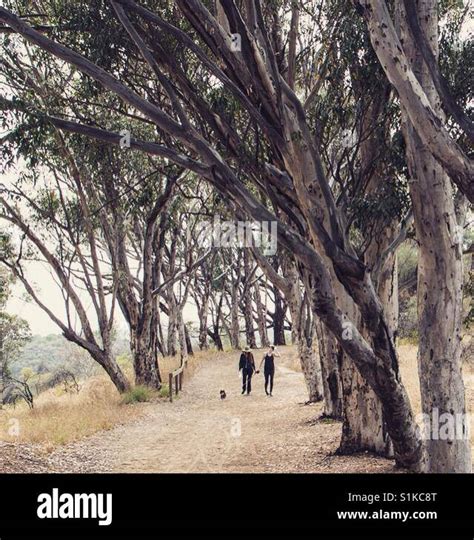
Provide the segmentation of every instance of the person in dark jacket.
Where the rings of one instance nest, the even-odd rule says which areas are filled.
[[[249,347],[246,347],[242,353],[240,357],[239,366],[239,371],[242,371],[242,393],[243,395],[246,391],[248,396],[251,391],[251,381],[253,374],[255,371],[255,363],[253,355]]]
[[[274,357],[280,357],[279,353],[277,353],[274,346],[271,346],[268,352],[264,356],[260,364],[259,371],[264,362],[264,371],[265,391],[267,396],[272,396],[275,368]]]

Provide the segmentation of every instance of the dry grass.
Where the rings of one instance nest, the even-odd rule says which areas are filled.
[[[30,411],[24,403],[0,411],[0,439],[11,442],[39,443],[51,449],[55,446],[69,443],[92,434],[100,430],[109,429],[136,416],[138,412],[138,407],[128,407],[122,404],[121,397],[117,392],[112,383],[104,377],[98,376],[87,380],[78,394],[65,394],[58,388],[47,391],[38,396],[35,401],[35,408]],[[19,436],[10,435],[9,432],[15,421],[18,421]]]
[[[417,346],[412,344],[408,344],[398,345],[397,349],[399,356],[401,377],[410,399],[415,414],[418,414],[421,410],[421,403],[420,386],[418,373],[417,352]]]
[[[195,351],[193,356],[189,356],[188,363],[184,375],[185,379],[192,376],[202,365],[204,361],[215,358],[217,356],[223,353],[215,350],[208,350],[206,351]],[[160,370],[164,383],[166,384],[168,380],[168,374],[180,367],[180,356],[171,356],[160,358]]]
[[[417,357],[417,345],[409,340],[400,340],[397,349],[399,354],[400,366],[402,381],[406,389],[415,415],[420,415],[422,411],[421,406],[420,384],[419,379]],[[471,442],[474,455],[474,359],[467,359],[463,366],[463,373],[466,391],[466,408],[470,417],[471,425]],[[300,361],[295,347],[285,347],[285,356],[282,365],[295,371],[301,372]],[[465,340],[470,339],[465,337]]]
[[[90,378],[84,382],[79,393],[66,393],[59,387],[44,392],[35,399],[35,408],[31,411],[23,401],[14,407],[8,406],[0,410],[0,441],[41,444],[48,450],[83,438],[102,430],[107,430],[138,417],[146,410],[146,404],[138,403],[131,405],[125,404],[113,385],[104,374]],[[212,358],[218,352],[212,351],[200,351],[190,358],[185,373],[185,380],[193,375],[206,358]],[[160,368],[166,389],[169,372],[180,366],[180,357],[167,357],[160,360]],[[122,367],[130,381],[133,380],[130,364]],[[11,427],[16,425],[20,428],[18,436],[12,433]],[[159,393],[154,393],[153,400],[159,399]]]

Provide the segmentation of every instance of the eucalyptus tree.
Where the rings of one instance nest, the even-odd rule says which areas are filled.
[[[472,147],[474,139],[474,125],[468,114],[472,104],[472,40],[461,41],[459,35],[469,16],[469,5],[462,2],[455,6],[432,0],[398,2],[391,11],[387,2],[362,1],[357,4],[367,21],[371,42],[387,78],[396,90],[401,110],[414,223],[419,250],[418,275],[418,301],[420,345],[418,353],[423,412],[431,419],[437,414],[452,415],[463,419],[461,433],[444,441],[430,435],[427,443],[428,469],[434,471],[454,471],[463,472],[471,470],[471,452],[467,437],[465,394],[461,368],[462,294],[462,242],[463,214],[467,206],[463,199],[474,201]],[[443,34],[439,33],[439,18],[443,20]]]
[[[65,139],[57,128],[43,130],[40,137],[33,138],[26,144],[26,137],[17,133],[27,127],[19,121],[5,141],[11,149],[22,136],[23,155],[32,170],[48,169],[54,180],[47,185],[48,198],[47,209],[41,207],[41,193],[28,195],[22,186],[29,184],[25,175],[9,193],[21,199],[39,215],[38,222],[47,228],[55,224],[56,237],[43,243],[41,249],[46,250],[55,242],[64,252],[64,246],[74,237],[73,250],[69,264],[73,266],[75,257],[79,257],[85,280],[86,288],[92,296],[97,313],[100,332],[109,357],[111,345],[110,329],[113,323],[113,309],[108,316],[106,302],[107,290],[113,290],[113,307],[117,300],[131,329],[131,346],[135,362],[134,366],[137,383],[159,385],[159,373],[155,357],[153,362],[145,352],[143,333],[148,337],[147,330],[150,326],[145,315],[140,319],[138,303],[132,304],[134,284],[130,274],[125,244],[127,233],[127,219],[119,209],[123,209],[121,189],[130,191],[130,171],[134,166],[135,182],[137,174],[137,162],[127,163],[129,174],[121,177],[117,170],[121,168],[120,158],[115,154],[94,144],[85,144],[79,139]],[[9,51],[2,63],[2,73],[5,85],[11,91],[16,91],[16,99],[42,104],[46,107],[64,107],[65,96],[58,93],[57,88],[68,88],[68,83],[73,77],[73,73],[62,70],[54,70],[54,66],[43,64],[27,46],[24,51]],[[15,225],[28,231],[28,222],[25,212],[20,211],[15,214]],[[63,209],[64,223],[54,215],[56,208]],[[14,216],[14,209],[3,202],[10,217]],[[87,308],[82,305],[82,319],[88,318]],[[117,386],[122,392],[129,387],[120,381]],[[81,246],[85,234],[89,252]],[[162,202],[159,198],[155,203],[158,210]],[[78,293],[76,301],[78,306],[82,299]],[[54,265],[52,258],[46,258],[49,264]],[[75,200],[78,208],[68,201]],[[39,246],[39,238],[32,242]],[[138,320],[142,323],[138,332]],[[144,190],[141,201],[146,197]],[[96,103],[101,100],[96,96]]]
[[[243,212],[260,221],[278,221],[278,241],[293,253],[311,274],[314,284],[313,309],[338,340],[342,348],[355,363],[381,401],[397,461],[404,466],[419,467],[422,448],[407,395],[399,376],[397,355],[381,304],[375,292],[368,269],[357,257],[343,229],[317,146],[308,125],[302,103],[289,83],[281,60],[282,46],[268,32],[268,23],[275,15],[275,9],[263,9],[257,2],[239,10],[234,4],[224,4],[213,14],[199,1],[177,2],[182,18],[173,18],[155,5],[153,12],[129,0],[111,3],[115,13],[130,37],[129,48],[140,53],[169,100],[170,106],[165,110],[149,97],[145,98],[133,87],[79,54],[36,31],[5,9],[0,9],[0,19],[29,40],[60,59],[71,63],[109,91],[119,96],[159,129],[168,138],[167,145],[133,139],[129,147],[146,149],[166,157],[207,179]],[[203,83],[210,84],[217,79],[220,92],[228,104],[237,102],[240,106],[239,125],[234,125],[228,110],[218,111],[210,107]],[[119,143],[120,135],[79,122],[53,118],[49,113],[48,120],[59,127]],[[283,223],[258,201],[243,181],[245,176],[289,214],[290,223]],[[362,335],[353,316],[344,309],[346,298],[350,298],[360,311],[366,334]],[[251,150],[255,143],[272,154],[272,163],[267,166]],[[191,52],[196,62],[186,63],[181,54],[171,53],[178,43]],[[228,31],[241,34],[242,51],[234,51]],[[243,126],[251,143],[243,144],[237,133]],[[178,26],[184,22],[194,28],[185,32]],[[347,324],[351,326],[350,339],[346,339]],[[298,209],[296,214],[287,203]],[[80,49],[80,43],[71,44]]]
[[[465,187],[459,171],[447,166],[437,152],[424,142],[424,133],[415,129],[416,123],[408,106],[404,102],[402,107],[408,166],[411,178],[410,187],[416,232],[419,243],[418,279],[419,339],[419,369],[423,375],[420,379],[423,412],[431,419],[436,414],[443,418],[450,414],[461,421],[461,429],[457,428],[456,433],[446,438],[436,438],[430,428],[427,443],[430,470],[436,472],[446,471],[461,472],[471,471],[471,450],[469,442],[469,422],[466,412],[465,392],[461,365],[462,341],[463,281],[462,258],[462,230],[458,222],[450,177],[457,182],[459,189],[472,187],[473,175]],[[438,21],[438,5],[432,0],[423,0],[401,11],[399,22],[400,34],[408,63],[429,103],[429,107],[440,121],[446,120],[440,104],[444,100],[430,69],[430,65],[418,44],[417,34],[410,30],[409,17],[414,17],[433,57],[436,64],[439,56]],[[471,192],[466,189],[466,197]]]
[[[397,332],[398,312],[398,293],[396,251],[410,222],[409,203],[403,153],[400,143],[400,117],[388,82],[373,50],[363,21],[349,3],[336,0],[325,4],[324,9],[325,18],[336,21],[331,33],[323,66],[324,71],[319,93],[313,94],[305,109],[308,120],[320,142],[322,160],[334,193],[340,218],[358,256],[370,271],[372,280],[386,318],[389,330],[395,340]],[[319,354],[332,354],[332,358],[322,359],[323,365],[340,366],[331,375],[339,374],[343,388],[343,429],[339,453],[347,453],[368,450],[387,455],[391,454],[391,444],[386,430],[380,401],[370,387],[324,327],[319,327]],[[348,297],[345,308],[360,322],[360,313]],[[300,83],[303,88],[307,84],[303,78]],[[359,328],[364,335],[365,330],[362,324]],[[335,399],[333,410],[338,410]],[[340,385],[331,385],[336,390]]]
[[[163,274],[162,269],[163,259],[161,255],[167,224],[168,209],[173,199],[173,191],[180,173],[167,167],[161,162],[138,155],[133,159],[123,159],[121,152],[89,145],[88,149],[79,150],[83,164],[91,173],[91,188],[89,192],[95,203],[98,226],[96,232],[102,243],[114,272],[114,278],[117,282],[117,297],[120,308],[130,332],[130,344],[136,383],[157,388],[162,386],[157,353],[164,352],[159,335],[161,309],[158,296],[154,291],[159,287]]]
[[[199,324],[198,335],[198,345],[201,351],[209,348],[208,334],[209,320],[209,314],[210,304],[213,286],[213,270],[215,263],[215,256],[206,261],[204,261],[199,270],[194,275],[194,280],[191,295],[194,301],[197,311]]]
[[[128,116],[127,129],[123,131],[124,143],[120,149],[107,148],[99,144],[92,144],[76,137],[64,139],[57,128],[45,129],[36,138],[33,131],[27,138],[23,133],[30,127],[27,120],[16,118],[16,125],[5,140],[8,146],[4,157],[9,158],[8,152],[22,137],[20,146],[30,165],[48,164],[50,168],[59,168],[69,174],[71,181],[66,188],[78,198],[87,218],[85,221],[92,254],[100,248],[111,269],[109,278],[113,281],[119,306],[130,329],[130,342],[136,383],[160,388],[161,380],[157,358],[159,349],[165,355],[164,348],[157,335],[157,330],[161,328],[157,289],[164,274],[162,251],[169,215],[165,211],[172,196],[175,184],[182,171],[148,156],[135,154],[126,158],[128,129],[138,128],[132,116]],[[23,50],[9,50],[2,63],[1,69],[7,93],[13,93],[19,102],[61,108],[66,114],[70,105],[74,108],[75,114],[81,115],[82,103],[91,103],[98,112],[95,122],[102,122],[106,110],[117,105],[114,101],[86,86],[74,82],[74,73],[42,61],[28,47]],[[104,270],[97,263],[90,269],[97,281],[103,281],[101,274]],[[66,98],[72,91],[76,92],[74,104]],[[162,304],[168,317],[177,313]],[[68,230],[57,230],[67,235]]]
[[[34,182],[22,182],[30,173],[22,173],[13,185],[3,188],[0,201],[1,207],[0,217],[11,225],[19,238],[11,252],[1,251],[0,262],[12,272],[31,298],[60,329],[65,338],[88,351],[92,358],[102,366],[120,392],[128,390],[130,385],[112,354],[112,328],[116,303],[117,288],[109,278],[104,261],[104,254],[95,240],[89,205],[71,190],[71,178],[43,156],[43,163],[47,169],[46,173],[37,175]],[[31,263],[47,265],[64,303],[63,314],[51,306],[51,297],[38,290],[31,268]],[[99,336],[93,331],[96,325],[99,330]],[[92,310],[88,309],[90,303]]]
[[[472,144],[474,137],[474,125],[472,121],[452,95],[445,77],[440,72],[438,64],[438,35],[422,24],[420,13],[428,14],[432,23],[434,11],[438,10],[438,2],[433,0],[412,2],[404,0],[405,24],[408,30],[405,35],[415,46],[426,69],[426,83],[418,77],[416,67],[411,60],[410,44],[404,42],[408,48],[403,47],[395,28],[392,18],[385,0],[361,0],[356,3],[366,19],[373,47],[388,78],[396,90],[404,110],[420,139],[430,153],[460,190],[470,201],[474,203],[474,164],[451,132],[445,118],[440,117],[441,106],[449,114]],[[430,98],[430,91],[438,97],[435,105]],[[469,5],[467,2],[465,14]],[[466,67],[471,68],[469,62]]]
[[[159,2],[149,2],[146,7],[131,0],[116,0],[91,10],[93,23],[117,38],[112,56],[113,65],[89,43],[58,29],[51,40],[4,8],[0,9],[0,20],[29,41],[59,59],[73,65],[102,89],[118,97],[142,119],[155,125],[160,135],[159,141],[134,137],[130,142],[131,149],[165,157],[205,178],[242,213],[262,221],[277,220],[279,243],[290,251],[310,275],[312,283],[312,309],[334,336],[378,398],[398,464],[416,469],[422,467],[422,446],[405,389],[401,381],[393,333],[373,283],[370,269],[359,256],[344,225],[344,218],[336,204],[337,190],[331,184],[324,166],[320,141],[315,137],[304,108],[306,101],[322,87],[315,68],[315,86],[302,98],[295,83],[296,45],[299,3],[279,2],[273,4],[223,2],[209,9],[199,0],[177,1],[172,8]],[[435,157],[447,168],[462,191],[471,197],[472,164],[452,141],[444,128],[438,129],[430,108],[410,76],[403,75],[397,53],[381,62],[397,89],[414,127]],[[60,129],[85,135],[112,144],[120,144],[120,134],[113,130],[113,122],[106,129],[93,125],[94,111],[83,117],[58,118],[50,111],[41,110],[42,117]],[[371,8],[366,10],[374,46],[379,57],[393,49],[396,43],[388,32],[385,36],[377,19],[382,3],[365,1]],[[284,213],[286,219],[278,219],[255,195],[255,190],[262,192]],[[282,37],[287,29],[289,42],[287,55]],[[292,13],[289,28],[285,21],[284,11]],[[141,67],[135,74],[127,62]],[[56,15],[49,13],[53,23]]]
[[[28,341],[31,337],[31,333],[28,322],[16,315],[9,314],[6,310],[6,304],[11,294],[10,288],[13,276],[4,268],[0,268],[0,410],[4,403],[5,390],[11,383],[11,370],[13,362],[17,359],[18,355],[22,348]],[[9,235],[4,231],[0,231],[0,246],[3,252],[11,251]]]

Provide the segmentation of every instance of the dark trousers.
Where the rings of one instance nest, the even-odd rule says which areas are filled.
[[[273,388],[274,374],[274,370],[266,370],[264,371],[265,385],[265,390],[267,394],[268,392],[268,384],[269,386],[269,392],[272,393]]]
[[[251,391],[251,381],[253,373],[253,371],[249,371],[244,369],[242,370],[243,376],[243,382],[242,391],[245,392],[250,393]]]

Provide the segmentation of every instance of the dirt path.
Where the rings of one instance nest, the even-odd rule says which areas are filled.
[[[95,435],[57,451],[51,455],[51,462],[56,470],[75,472],[367,472],[388,472],[393,470],[392,462],[366,455],[343,457],[330,456],[337,447],[340,435],[340,424],[316,421],[321,412],[321,405],[303,405],[306,392],[302,374],[287,367],[291,351],[287,349],[278,363],[275,378],[274,397],[268,397],[264,394],[262,373],[254,376],[252,395],[241,395],[236,354],[224,354],[206,362],[184,386],[184,391],[174,403],[162,402],[149,405],[145,416],[138,420]],[[228,394],[225,400],[218,398],[221,388]]]

